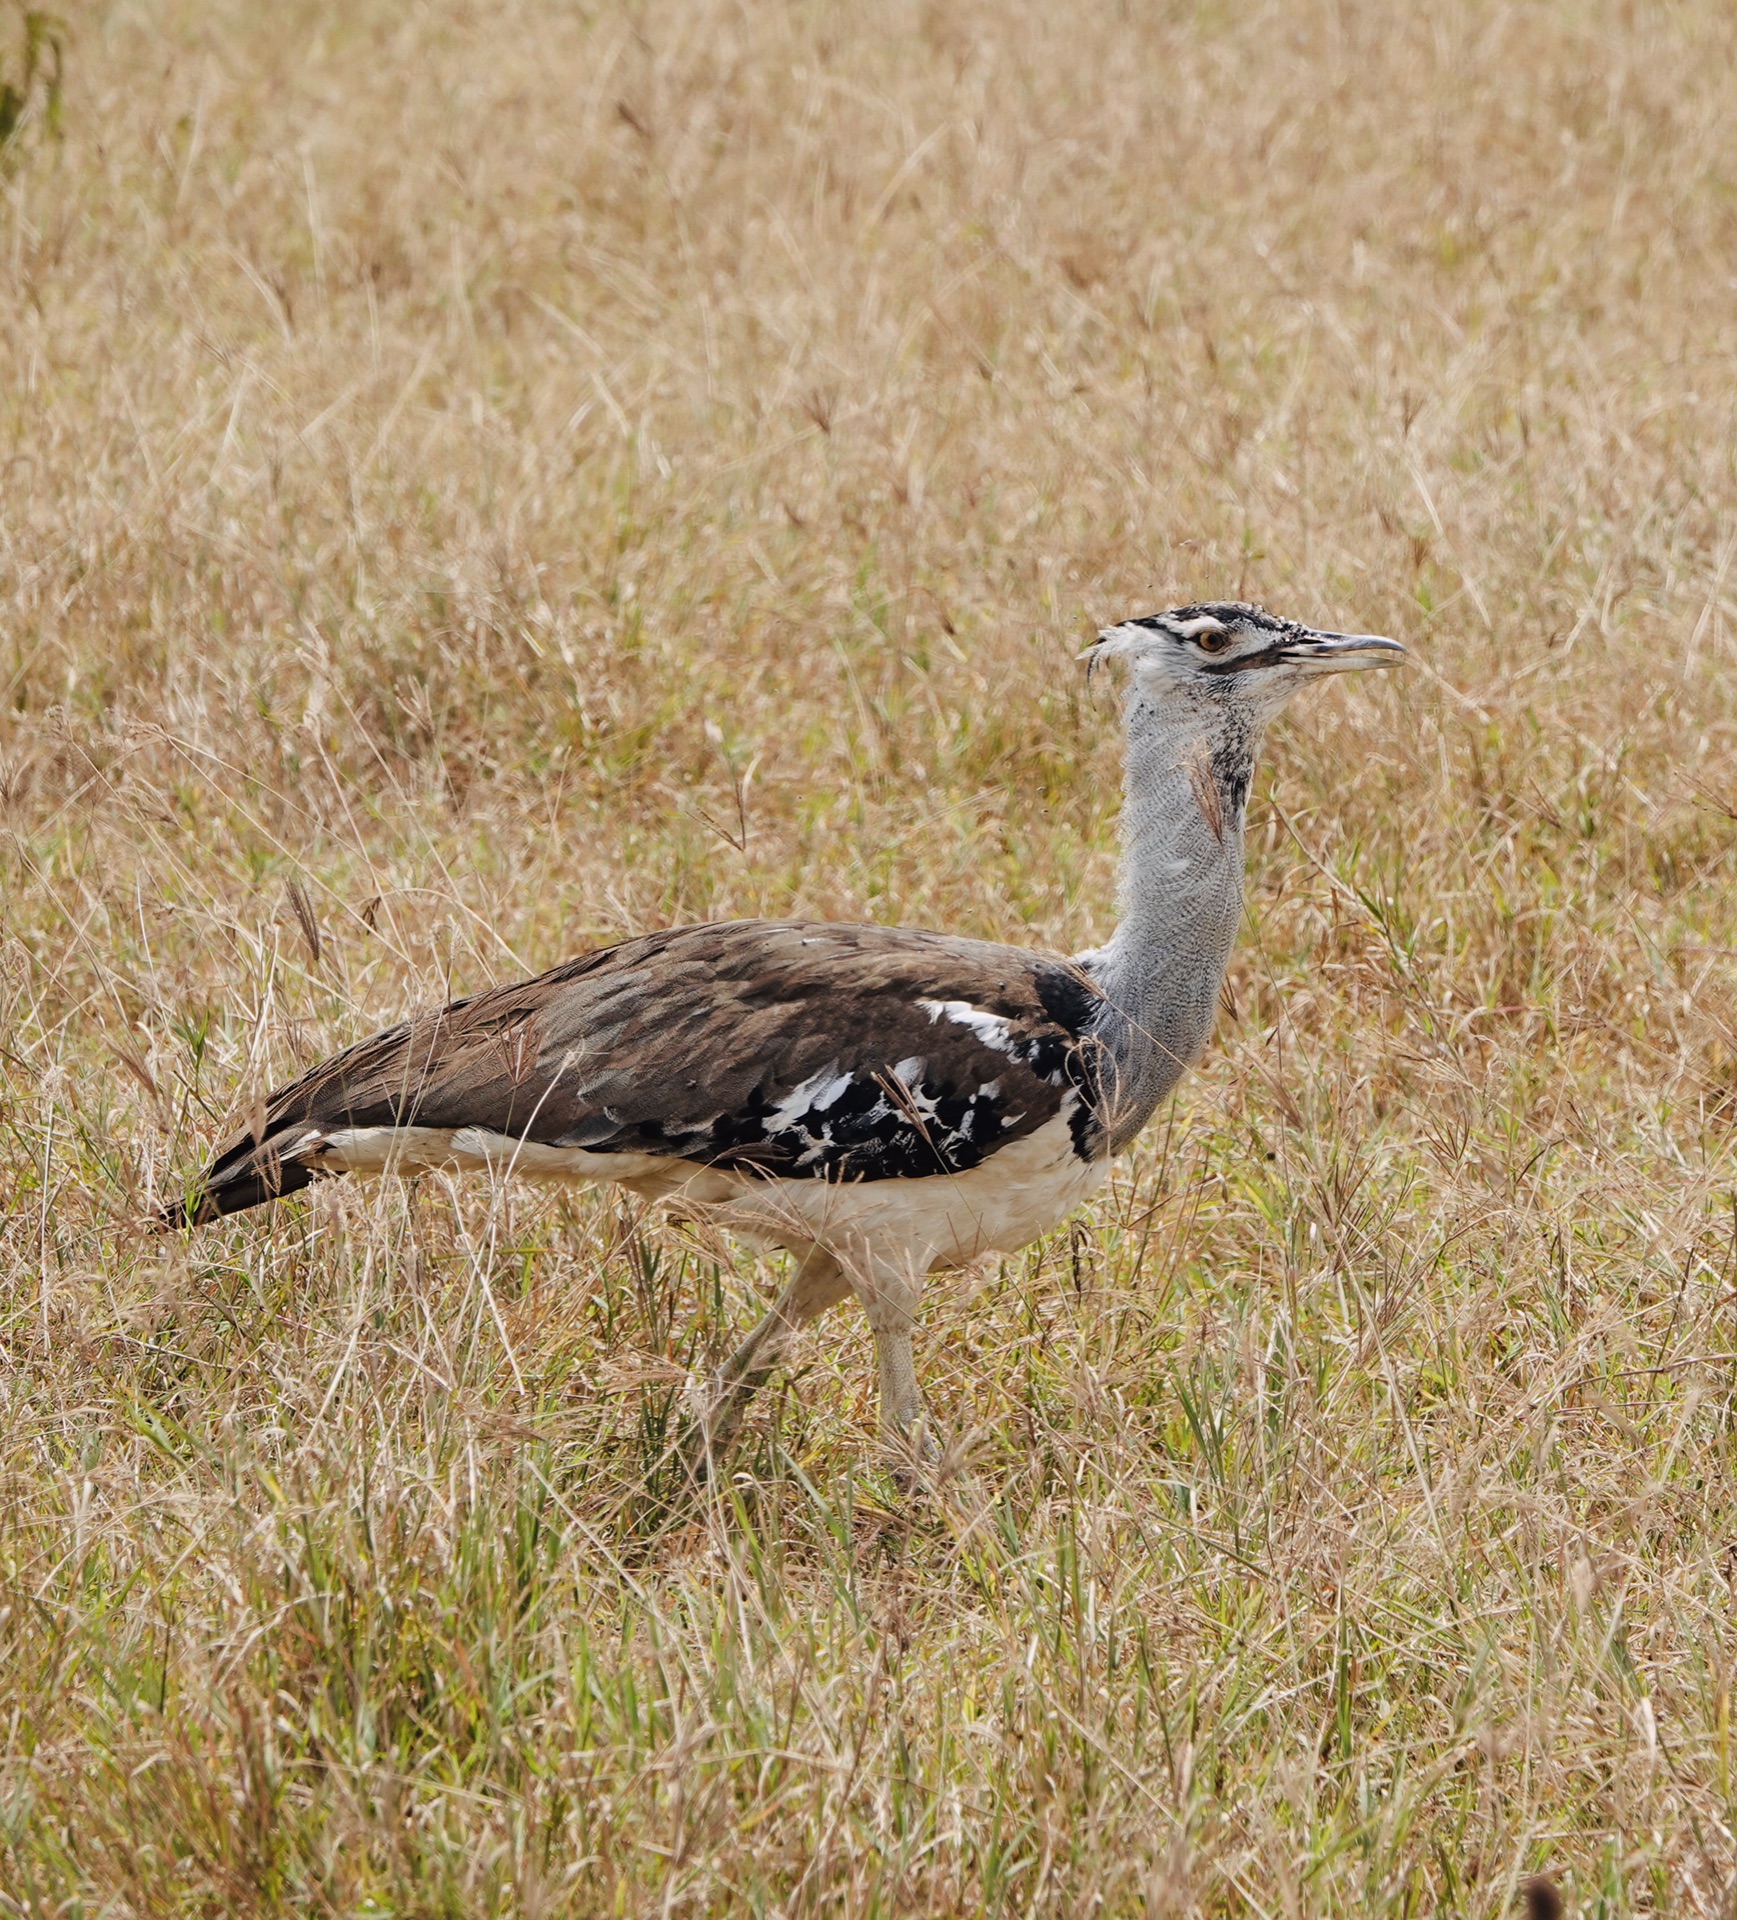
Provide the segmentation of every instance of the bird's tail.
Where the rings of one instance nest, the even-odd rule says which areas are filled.
[[[162,1207],[155,1219],[162,1228],[182,1229],[260,1205],[305,1187],[329,1172],[308,1158],[304,1152],[285,1151],[294,1145],[306,1149],[306,1127],[262,1141],[249,1131],[228,1145],[181,1198]]]

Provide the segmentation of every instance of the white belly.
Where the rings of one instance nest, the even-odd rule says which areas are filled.
[[[847,1258],[875,1255],[919,1275],[936,1267],[966,1264],[990,1252],[1013,1252],[1050,1231],[1096,1191],[1105,1176],[1107,1160],[1082,1161],[1074,1149],[1066,1111],[1032,1133],[998,1150],[976,1167],[958,1174],[844,1183],[773,1178],[642,1153],[597,1153],[518,1140],[479,1129],[371,1128],[331,1133],[317,1157],[335,1172],[418,1171],[447,1168],[510,1173],[582,1183],[617,1181],[646,1196],[707,1210],[723,1224],[771,1244],[820,1244]]]
[[[852,1183],[748,1178],[735,1198],[715,1210],[723,1221],[778,1242],[797,1237],[847,1254],[854,1249],[877,1252],[918,1274],[943,1266],[963,1265],[991,1252],[1013,1252],[1053,1229],[1102,1184],[1107,1162],[1080,1160],[1064,1113],[962,1174]]]

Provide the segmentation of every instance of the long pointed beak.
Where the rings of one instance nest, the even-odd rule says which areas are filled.
[[[1318,672],[1331,672],[1398,666],[1409,658],[1409,649],[1399,642],[1388,637],[1369,634],[1344,634],[1311,630],[1307,637],[1287,644],[1283,649],[1283,657]]]

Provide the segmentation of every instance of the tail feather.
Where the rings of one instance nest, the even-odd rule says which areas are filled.
[[[187,1195],[161,1208],[156,1221],[165,1228],[187,1228],[273,1201],[339,1171],[321,1164],[319,1156],[325,1134],[335,1129],[398,1125],[417,1100],[442,1022],[454,1011],[449,1007],[428,1027],[427,1058],[414,1067],[406,1053],[414,1031],[409,1022],[384,1031],[323,1060],[268,1096],[256,1125],[229,1137]]]
[[[170,1229],[183,1229],[266,1203],[306,1187],[329,1171],[300,1157],[285,1157],[278,1140],[255,1141],[249,1134],[219,1154],[194,1187],[183,1198],[165,1205],[157,1214],[158,1225]]]

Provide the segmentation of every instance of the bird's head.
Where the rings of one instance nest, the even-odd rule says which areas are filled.
[[[1136,693],[1154,704],[1210,705],[1240,718],[1253,728],[1264,726],[1305,682],[1340,671],[1397,665],[1407,658],[1407,649],[1397,641],[1379,636],[1317,630],[1242,603],[1203,603],[1130,619],[1105,629],[1083,655],[1090,673],[1107,660],[1122,659],[1130,667]]]

